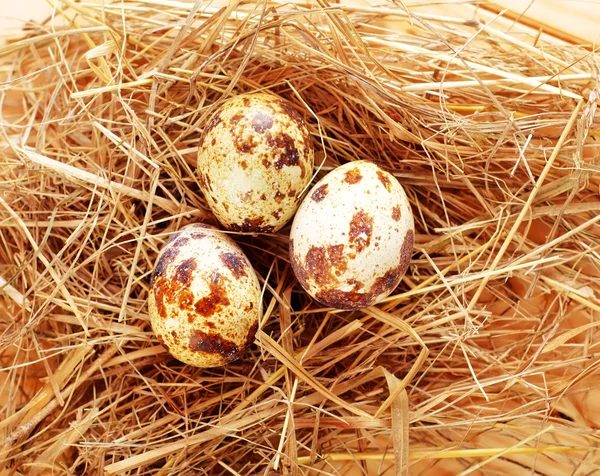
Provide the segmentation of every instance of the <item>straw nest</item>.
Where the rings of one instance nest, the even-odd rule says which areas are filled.
[[[474,7],[469,18],[439,17],[399,3],[377,8],[319,4],[235,2],[223,8],[169,0],[150,0],[89,3],[53,0],[54,14],[45,22],[30,25],[1,49],[0,290],[0,474],[433,474],[563,474],[597,472],[600,380],[597,374],[600,303],[596,284],[600,271],[598,141],[600,118],[596,113],[598,58],[592,51],[539,37],[507,33]],[[226,97],[266,89],[291,101],[306,117],[318,152],[316,178],[347,160],[370,159],[388,167],[406,187],[416,218],[416,244],[409,271],[392,296],[378,306],[351,313],[325,309],[302,292],[291,271],[287,251],[289,226],[276,235],[234,235],[254,264],[264,287],[264,316],[255,343],[245,358],[222,368],[201,371],[171,359],[150,330],[146,306],[149,278],[158,251],[172,232],[193,221],[215,222],[198,188],[195,164],[198,140],[207,117]]]

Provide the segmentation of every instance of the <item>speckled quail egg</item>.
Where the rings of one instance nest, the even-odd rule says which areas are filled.
[[[159,255],[152,276],[148,303],[152,329],[159,340],[175,358],[187,364],[199,367],[214,367],[223,365],[238,358],[253,341],[258,326],[261,289],[255,272],[246,256],[236,243],[222,232],[202,224],[187,225],[171,236]]]
[[[198,170],[200,186],[207,202],[217,219],[228,229],[247,232],[276,232],[290,220],[297,208],[301,193],[310,182],[314,163],[314,151],[308,130],[300,114],[287,102],[271,94],[258,93],[236,97],[224,103],[211,117],[204,129],[198,154]]]
[[[355,161],[343,165],[330,172],[311,189],[297,211],[290,233],[290,257],[293,269],[300,284],[313,297],[324,305],[342,309],[358,309],[377,303],[389,295],[399,283],[406,271],[412,254],[414,234],[414,223],[409,201],[402,187],[396,178],[375,164],[367,161]]]

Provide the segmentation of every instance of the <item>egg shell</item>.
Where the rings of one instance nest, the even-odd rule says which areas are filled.
[[[367,161],[356,161],[342,165],[329,173],[312,188],[297,211],[290,233],[290,256],[292,267],[299,282],[308,293],[324,305],[342,309],[358,309],[377,303],[389,295],[399,283],[409,264],[413,248],[414,232],[414,220],[408,199],[402,187],[395,177],[375,164]]]
[[[314,152],[309,132],[300,114],[289,104],[276,96],[264,93],[259,93],[234,98],[224,103],[213,115],[204,129],[198,156],[198,170],[200,186],[207,202],[217,219],[228,229],[247,232],[275,232],[282,228],[292,217],[298,206],[300,194],[311,181],[314,162]]]
[[[261,290],[256,274],[249,261],[239,246],[224,233],[206,225],[194,224],[185,227],[171,236],[159,255],[152,275],[148,303],[152,329],[159,340],[175,358],[187,364],[199,367],[214,367],[223,365],[240,357],[252,342],[258,327]]]

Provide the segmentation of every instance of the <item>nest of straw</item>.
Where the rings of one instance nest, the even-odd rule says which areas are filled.
[[[600,243],[598,72],[598,57],[590,49],[504,28],[497,17],[467,5],[468,16],[443,17],[393,3],[376,8],[332,4],[234,3],[222,8],[170,0],[126,0],[96,4],[51,0],[55,13],[42,24],[32,24],[0,50],[0,442],[0,474],[237,474],[540,474],[563,474],[597,472],[600,387],[598,368]],[[264,89],[292,101],[305,116],[318,152],[315,179],[344,161],[374,159],[396,174],[408,193],[416,220],[416,244],[409,271],[393,295],[377,307],[351,312],[322,308],[302,291],[291,272],[287,252],[289,227],[274,235],[233,235],[254,263],[264,286],[264,316],[254,345],[243,359],[221,368],[201,371],[172,359],[151,332],[146,305],[150,275],[157,253],[170,233],[193,221],[216,223],[199,190],[195,166],[198,141],[206,118],[227,97]]]

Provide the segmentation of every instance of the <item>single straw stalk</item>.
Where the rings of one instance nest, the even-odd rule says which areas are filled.
[[[412,450],[409,454],[409,459],[413,460],[432,459],[450,459],[492,457],[502,455],[531,455],[549,453],[578,452],[586,452],[590,449],[586,447],[574,447],[558,446],[554,445],[531,448],[492,448],[437,450]],[[353,460],[360,461],[375,461],[390,460],[394,458],[394,455],[387,453],[338,453],[324,454],[319,456],[321,460],[340,461],[349,461]],[[311,461],[310,457],[298,457],[298,464],[309,464]]]

